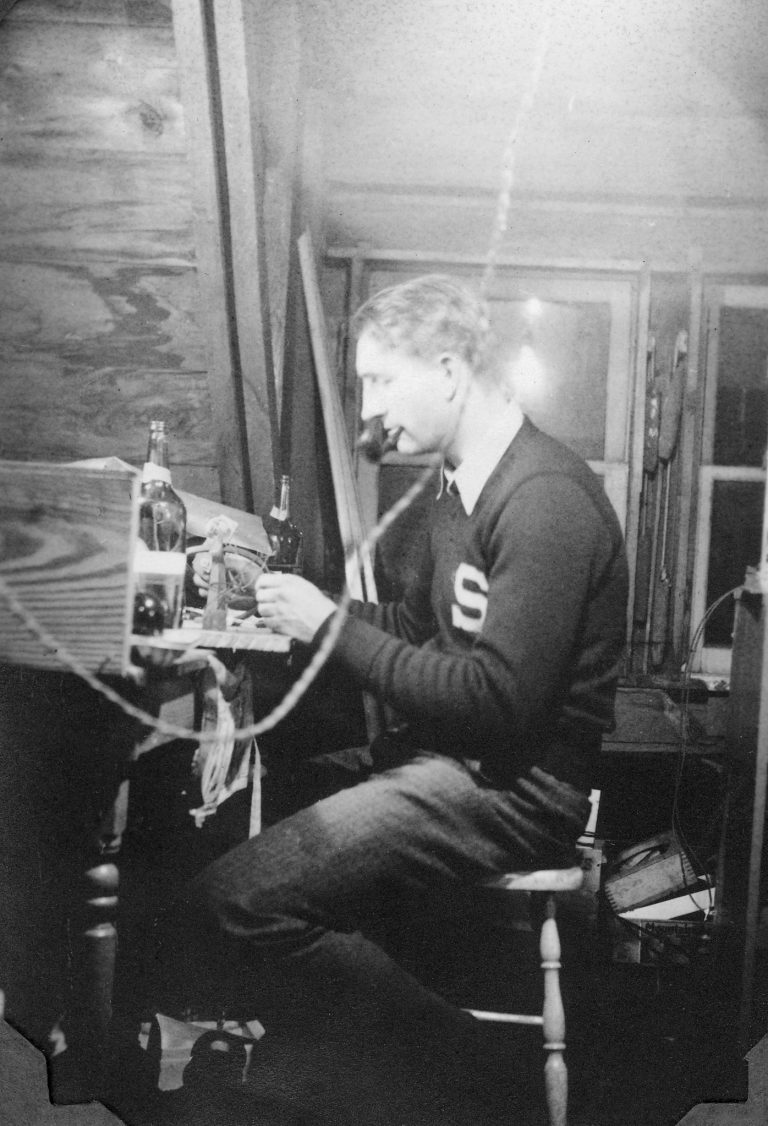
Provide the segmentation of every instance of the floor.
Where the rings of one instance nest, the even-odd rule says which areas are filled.
[[[615,962],[616,937],[600,918],[584,920],[577,909],[564,917],[564,988],[569,1022],[570,1126],[674,1126],[693,1105],[706,1101],[726,1102],[743,1100],[747,1093],[746,1063],[735,1036],[740,979],[739,940],[733,930],[716,931],[681,947],[667,944],[655,953],[656,963],[630,964]],[[134,1040],[114,1062],[111,1092],[104,1102],[129,1126],[336,1126],[347,1118],[306,1114],[290,1096],[297,1074],[327,1076],[333,1048],[299,1023],[284,1036],[276,1059],[257,1043],[253,1058],[260,1068],[255,1101],[225,1094],[226,1086],[214,1084],[207,1102],[199,1087],[187,1086],[160,1098],[137,1080],[147,1060]],[[168,754],[155,770],[149,757],[133,787],[135,863],[124,868],[125,899],[138,898],[137,889],[162,899],[169,886],[241,834],[244,811],[235,806],[204,834],[192,829],[185,804],[175,800],[175,788],[189,785],[185,750],[179,747],[177,773]],[[428,936],[415,947],[404,940],[402,961],[454,1000],[491,1008],[508,1000],[497,983],[518,979],[521,961],[530,967],[529,985],[539,982],[530,936],[513,936],[506,951],[499,937],[483,929]],[[511,1121],[520,1126],[543,1126],[542,1053],[536,1031],[488,1028],[482,1032],[488,1059],[511,1077]],[[768,1032],[768,950],[760,953],[752,1011],[751,1045]],[[337,1078],[340,1106],[348,1078],[342,1069]],[[66,1092],[66,1068],[59,1065],[59,1091]],[[479,1116],[466,1126],[492,1126]],[[422,1126],[422,1122],[398,1121],[395,1126]]]
[[[691,959],[688,964],[632,965],[604,961],[605,950],[580,951],[566,940],[564,982],[569,1025],[570,1126],[675,1126],[689,1109],[701,1102],[739,1102],[747,1097],[747,1063],[735,1042],[737,973],[728,938]],[[254,1046],[254,1065],[262,1068],[262,1083],[256,1086],[257,1101],[233,1099],[214,1083],[212,1104],[200,1103],[199,1088],[185,1087],[150,1104],[117,1095],[111,1106],[129,1126],[243,1126],[336,1126],[333,1112],[308,1116],[290,1096],[292,1076],[324,1072],[332,1045],[315,1042],[307,1029],[298,1026],[282,1040],[283,1065],[264,1064],[259,1043]],[[511,1121],[520,1126],[543,1126],[542,1053],[537,1031],[486,1026],[483,1031],[489,1059],[514,1078],[510,1093]],[[437,978],[451,973],[451,961],[464,965],[463,986],[478,987],[477,1002],[490,1007],[500,1000],[498,988],[489,985],[490,964],[473,938],[471,942],[485,969],[470,976],[460,942],[443,961],[436,950]],[[765,951],[759,957],[750,1043],[756,1043],[768,1030],[768,965]],[[495,1126],[501,1119],[477,1117],[467,1126]],[[518,964],[520,939],[514,939],[507,958]],[[423,1126],[420,1122],[396,1120],[398,1126]],[[436,970],[434,964],[425,971],[428,977]],[[502,959],[501,972],[510,967]]]

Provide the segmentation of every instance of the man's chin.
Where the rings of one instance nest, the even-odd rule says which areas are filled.
[[[418,445],[408,434],[401,430],[392,434],[390,441],[390,449],[405,455],[412,455],[420,452]]]

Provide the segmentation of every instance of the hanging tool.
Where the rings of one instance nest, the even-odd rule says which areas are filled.
[[[650,651],[650,663],[655,668],[660,667],[663,662],[666,645],[672,579],[668,557],[668,544],[671,464],[677,445],[683,401],[683,394],[686,378],[688,343],[687,333],[683,330],[678,333],[676,338],[671,369],[663,387],[659,433],[658,455],[662,468],[662,481],[663,509],[659,574],[655,579],[654,599],[651,608]]]
[[[633,614],[635,624],[641,628],[645,625],[648,613],[653,535],[651,520],[652,499],[658,462],[659,417],[660,401],[655,374],[655,339],[651,335],[647,343],[645,417],[640,523],[636,565],[635,598]]]

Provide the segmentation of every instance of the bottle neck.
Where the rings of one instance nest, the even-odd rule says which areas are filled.
[[[281,479],[281,485],[279,502],[278,506],[273,506],[270,515],[276,519],[283,520],[288,520],[290,517],[290,478],[284,475]]]
[[[170,484],[171,480],[168,451],[168,440],[164,423],[151,422],[146,459],[143,469],[142,482],[157,480]]]

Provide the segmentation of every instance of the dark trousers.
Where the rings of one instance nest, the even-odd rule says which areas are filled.
[[[282,1037],[299,1028],[308,1050],[292,1062],[285,1098],[302,1104],[309,1123],[407,1125],[493,1122],[490,1093],[474,1057],[476,1022],[419,983],[387,954],[381,941],[391,915],[408,916],[416,928],[425,919],[453,918],[463,909],[477,880],[499,870],[572,863],[574,843],[588,819],[589,797],[534,766],[505,791],[491,786],[473,767],[444,756],[401,748],[386,741],[316,764],[315,787],[320,790],[325,766],[329,785],[344,787],[291,815],[219,858],[186,888],[183,897],[184,935],[165,949],[176,967],[230,994],[219,998],[251,1008],[267,1029],[250,1076],[256,1094],[261,1082],[273,1091]],[[301,1072],[312,1057],[311,1075]]]

